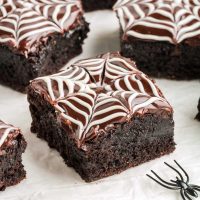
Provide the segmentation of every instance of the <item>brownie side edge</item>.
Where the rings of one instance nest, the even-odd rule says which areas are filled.
[[[112,9],[112,7],[113,7],[117,0],[102,0],[98,1],[94,0],[82,0],[83,8],[86,12],[88,12],[98,10],[108,9]]]
[[[29,83],[29,81],[39,76],[51,74],[56,72],[64,66],[69,60],[78,55],[82,52],[82,45],[85,38],[86,38],[89,31],[88,23],[82,17],[80,20],[81,24],[77,26],[73,32],[67,32],[64,34],[54,34],[50,36],[47,43],[41,43],[38,47],[35,52],[30,54],[26,57],[11,49],[6,46],[0,45],[0,77],[1,75],[0,83],[10,87],[21,92],[25,92],[25,90]]]
[[[182,43],[176,46],[167,42],[153,41],[152,42],[148,41],[144,41],[136,39],[130,37],[123,39],[121,30],[121,54],[126,57],[130,58],[136,61],[138,68],[145,73],[153,77],[161,78],[165,78],[179,80],[186,80],[199,79],[200,75],[200,57],[198,56],[200,53],[200,46],[191,46],[185,43]]]
[[[147,114],[142,117],[138,116],[133,117],[130,123],[117,124],[114,129],[110,129],[107,133],[100,136],[93,140],[86,142],[82,149],[79,149],[68,128],[63,128],[62,124],[53,107],[41,96],[30,87],[29,86],[28,95],[28,100],[30,104],[30,109],[33,121],[32,124],[32,132],[36,133],[38,137],[47,141],[50,147],[57,149],[63,158],[67,165],[74,168],[87,183],[93,181],[119,173],[129,168],[170,153],[175,150],[174,133],[174,127],[173,114],[167,114],[162,112],[153,114]]]
[[[200,121],[200,100],[199,98],[198,107],[197,105],[198,110],[198,114],[196,115],[196,119]]]
[[[27,144],[23,136],[21,134],[17,136],[17,138],[13,141],[13,145],[9,146],[6,147],[1,150],[0,161],[1,165],[0,166],[0,191],[2,191],[6,189],[6,187],[15,185],[22,181],[22,180],[26,178],[26,172],[22,163],[22,154],[25,151]]]

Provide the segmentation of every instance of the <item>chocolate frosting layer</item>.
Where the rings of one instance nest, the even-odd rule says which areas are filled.
[[[20,133],[20,130],[17,128],[11,125],[7,124],[0,120],[0,150],[5,146],[12,145],[12,140],[17,137]]]
[[[35,50],[36,46],[42,42],[46,41],[48,35],[54,33],[58,33],[62,34],[67,31],[72,30],[79,22],[79,16],[82,16],[82,9],[81,5],[80,0],[61,0],[57,1],[53,0],[0,0],[0,44],[6,44],[10,47],[18,49],[20,53],[26,54]]]
[[[152,80],[143,73],[137,69],[135,63],[129,59],[120,56],[119,53],[108,53],[96,57],[79,61],[57,74],[38,78],[31,82],[31,87],[48,101],[56,110],[58,116],[64,125],[68,127],[79,146],[85,141],[92,139],[103,133],[108,129],[114,127],[114,124],[126,122],[130,120],[135,115],[142,115],[146,113],[164,112],[170,114],[174,111],[166,100],[161,92]]]
[[[200,39],[200,4],[199,0],[118,0],[114,7],[115,12],[116,11],[120,21],[120,23],[124,33],[124,39],[129,36],[134,38],[147,40],[154,41],[166,41],[171,43],[176,44],[180,43],[186,40],[196,39]]]

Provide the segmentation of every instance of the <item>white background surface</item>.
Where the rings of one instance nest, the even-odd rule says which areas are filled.
[[[150,172],[152,168],[165,178],[169,179],[176,176],[170,169],[163,165],[164,160],[172,164],[174,159],[177,159],[190,175],[191,179],[191,183],[200,185],[200,122],[195,121],[194,118],[197,112],[197,104],[200,93],[200,82],[196,81],[185,82],[177,81],[157,80],[157,83],[163,91],[165,95],[174,108],[175,112],[175,140],[177,144],[176,151],[172,154],[128,170],[120,174],[89,184],[84,182],[74,170],[66,166],[57,152],[49,148],[45,142],[39,139],[33,134],[30,133],[30,129],[31,119],[26,98],[26,95],[21,94],[3,86],[0,86],[0,118],[21,128],[25,136],[28,143],[28,147],[23,157],[23,161],[27,174],[27,179],[21,182],[19,185],[9,188],[5,191],[0,193],[0,200],[94,200],[146,200],[150,199],[159,200],[180,200],[181,198],[178,192],[165,189],[156,184],[146,177],[145,174]],[[119,50],[118,21],[115,16],[111,11],[100,11],[86,14],[87,21],[91,23],[90,25],[91,31],[89,34],[84,46],[84,52],[77,58],[84,58],[96,55],[100,53]]]

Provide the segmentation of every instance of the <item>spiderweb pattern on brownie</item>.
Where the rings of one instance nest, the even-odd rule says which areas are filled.
[[[12,126],[4,123],[4,122],[0,120],[0,147],[3,145],[7,138],[10,133],[14,131],[19,130],[19,129]]]
[[[45,37],[49,34],[55,32],[63,34],[64,32],[69,30],[72,28],[72,24],[77,21],[77,17],[82,11],[81,5],[79,0],[31,0],[0,0],[0,43],[8,43],[15,47],[24,51],[28,49],[27,46],[33,46],[41,38]]]
[[[118,0],[114,7],[120,20],[121,25],[125,36],[132,36],[136,38],[148,40],[152,40],[165,41],[172,43],[179,43],[189,38],[196,37],[200,35],[200,2],[197,0],[192,1],[188,0]]]
[[[160,91],[151,79],[137,69],[134,62],[122,57],[117,53],[108,53],[95,58],[83,60],[76,63],[65,70],[57,74],[36,79],[30,84],[35,84],[34,89],[38,92],[46,97],[47,99],[55,108],[62,121],[68,126],[75,135],[77,141],[82,142],[95,137],[111,127],[116,123],[122,123],[131,119],[134,114],[141,114],[159,108],[162,110],[171,111],[171,107],[165,99]]]

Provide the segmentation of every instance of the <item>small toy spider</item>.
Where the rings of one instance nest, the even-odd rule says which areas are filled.
[[[198,198],[198,194],[197,191],[200,191],[200,186],[195,185],[191,184],[189,184],[189,177],[185,170],[180,166],[177,161],[173,160],[182,171],[184,174],[186,178],[186,182],[184,179],[181,173],[176,169],[165,162],[165,166],[166,165],[176,172],[179,176],[176,177],[176,180],[170,180],[170,182],[168,182],[159,177],[152,169],[151,171],[157,178],[159,180],[157,180],[151,176],[147,174],[147,176],[162,186],[168,189],[175,190],[180,190],[180,193],[183,199],[184,200],[189,199],[187,200],[192,200],[193,196],[194,198]]]

